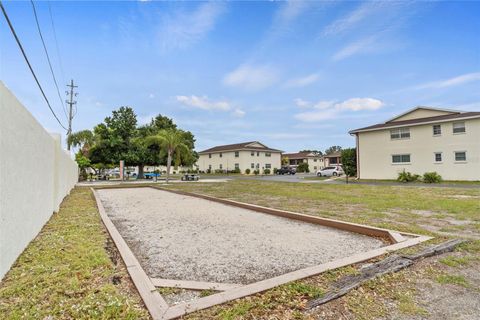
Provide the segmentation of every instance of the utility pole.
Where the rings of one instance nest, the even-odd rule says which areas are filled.
[[[75,85],[73,79],[72,79],[70,84],[66,84],[68,85],[66,86],[70,88],[70,91],[66,91],[67,96],[69,96],[69,100],[66,100],[66,102],[69,106],[68,119],[67,143],[67,148],[69,151],[71,146],[69,142],[69,138],[72,132],[72,121],[76,114],[76,107],[74,111],[74,106],[76,105],[77,101],[72,100],[78,95],[78,93],[74,93],[74,88],[75,88],[79,87]]]

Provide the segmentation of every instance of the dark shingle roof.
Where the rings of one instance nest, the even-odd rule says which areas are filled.
[[[398,121],[383,123],[357,129],[349,131],[350,134],[358,132],[375,130],[379,130],[385,128],[410,125],[415,125],[425,123],[440,121],[460,119],[464,118],[475,117],[480,117],[480,112],[464,112],[460,113],[442,115],[438,116],[428,117]]]
[[[214,147],[198,152],[200,154],[205,153],[209,153],[225,151],[249,150],[260,151],[283,152],[280,150],[274,149],[267,147],[262,147],[250,146],[248,145],[256,143],[262,145],[264,145],[257,141],[251,141],[249,142],[239,143],[235,144],[223,145]]]
[[[322,157],[319,155],[315,155],[311,153],[313,152],[299,152],[297,153],[288,153],[282,154],[283,157],[287,157],[290,159],[303,159],[309,157]]]

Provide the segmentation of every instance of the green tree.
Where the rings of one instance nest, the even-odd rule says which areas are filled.
[[[347,183],[348,181],[348,177],[351,176],[356,176],[357,171],[356,152],[356,148],[348,148],[342,150],[341,157],[342,165],[347,178]]]
[[[148,146],[157,145],[166,149],[167,153],[167,175],[166,182],[169,183],[170,171],[171,165],[173,157],[175,157],[176,163],[180,162],[182,157],[191,152],[188,146],[185,142],[185,138],[184,131],[180,130],[172,129],[166,129],[168,130],[163,130],[156,135],[152,136],[146,138],[146,145]]]
[[[323,152],[320,150],[314,150],[304,149],[306,150],[301,150],[300,153],[312,153],[316,155],[321,155],[319,156],[323,155]]]
[[[304,172],[308,173],[309,171],[309,166],[307,162],[303,162],[301,163],[297,166],[296,171],[300,173]]]
[[[88,130],[84,130],[76,132],[68,136],[67,142],[68,146],[79,147],[81,152],[84,156],[87,156],[89,151],[91,147],[94,143],[94,135],[92,131]]]
[[[328,155],[333,153],[342,151],[342,147],[340,146],[335,146],[335,145],[330,147],[325,150],[325,155]]]

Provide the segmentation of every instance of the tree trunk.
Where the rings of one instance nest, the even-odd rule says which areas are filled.
[[[167,173],[166,182],[168,185],[170,174],[170,170],[172,158],[172,150],[169,149],[168,151],[167,162]]]
[[[138,172],[137,179],[143,179],[144,177],[144,164],[142,164],[138,166]]]

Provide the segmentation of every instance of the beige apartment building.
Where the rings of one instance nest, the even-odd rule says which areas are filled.
[[[362,179],[396,179],[400,172],[405,171],[417,174],[434,171],[440,174],[444,180],[480,180],[480,112],[465,112],[425,107],[417,107],[383,123],[378,124],[350,131],[349,133],[356,136],[357,156],[357,176]]]
[[[289,166],[295,167],[302,163],[307,163],[310,171],[314,172],[323,168],[324,168],[324,160],[322,156],[311,152],[300,152],[296,153],[284,153],[281,158],[288,159]]]
[[[209,172],[214,172],[218,170],[227,171],[231,171],[238,169],[244,174],[246,169],[250,169],[252,174],[254,170],[258,170],[262,175],[265,171],[265,169],[269,169],[272,175],[275,168],[281,168],[281,150],[273,149],[257,141],[218,146],[199,152],[199,158],[196,165],[200,171]]]

